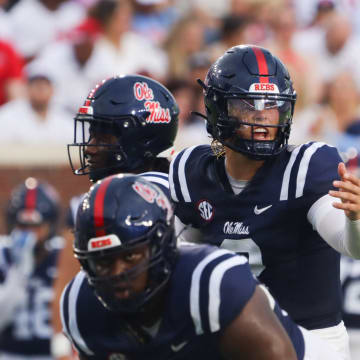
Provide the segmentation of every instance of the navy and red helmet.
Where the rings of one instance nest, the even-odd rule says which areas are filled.
[[[121,172],[132,172],[136,169],[143,167],[149,159],[159,157],[169,157],[177,133],[179,108],[173,96],[168,89],[158,82],[148,77],[137,75],[126,75],[109,78],[97,85],[89,94],[75,117],[74,143],[68,145],[69,160],[74,173],[78,175],[88,174],[94,182],[106,176]],[[103,144],[107,149],[108,160],[107,166],[101,169],[91,170],[87,165],[85,150],[90,140],[89,135],[89,126],[92,131],[114,134],[117,139],[118,144]],[[76,169],[72,151],[75,147],[75,156],[79,156],[80,168]]]
[[[171,205],[167,197],[157,186],[138,175],[120,174],[107,177],[93,185],[80,204],[77,214],[75,233],[74,252],[87,276],[89,284],[93,287],[98,298],[106,308],[113,311],[131,313],[138,311],[147,303],[164,287],[170,277],[177,254],[173,223],[174,217]],[[117,275],[106,275],[100,274],[96,271],[98,262],[103,263],[121,253],[145,244],[149,246],[149,258],[147,262],[142,262],[134,268]],[[147,288],[141,293],[124,300],[116,298],[115,294],[118,282],[125,283],[143,271],[148,271],[148,277]]]
[[[212,137],[224,145],[253,159],[262,160],[276,155],[286,148],[290,132],[296,97],[288,71],[283,63],[267,49],[252,45],[239,45],[229,49],[210,67],[204,83],[200,82],[204,88],[205,104],[207,116],[207,130]],[[254,124],[236,120],[228,115],[229,103],[237,99],[242,99],[246,104],[254,109],[264,109],[276,106],[279,112],[279,125],[269,125],[278,128],[277,134],[274,140],[263,141],[254,139],[253,135],[251,139],[245,139],[236,134],[237,128],[241,125],[251,126],[253,134]]]
[[[6,210],[6,214],[8,230],[11,231],[16,225],[33,226],[40,225],[44,223],[50,223],[52,230],[50,236],[52,235],[55,230],[56,224],[58,220],[60,211],[59,198],[57,191],[49,184],[31,177],[26,179],[23,183],[19,185],[13,190]]]

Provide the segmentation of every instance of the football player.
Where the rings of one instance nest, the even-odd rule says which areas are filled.
[[[265,287],[259,284],[252,275],[246,257],[210,245],[191,245],[176,247],[173,210],[168,199],[158,186],[140,176],[119,174],[105,178],[92,187],[81,203],[77,215],[75,235],[74,252],[81,265],[82,269],[65,289],[62,296],[61,307],[64,330],[78,351],[81,359],[157,359],[243,359],[271,360],[312,359],[339,359],[322,344],[322,340],[297,326],[277,304]]]
[[[261,282],[268,286],[273,295],[298,324],[317,332],[332,343],[344,359],[348,359],[348,338],[341,316],[341,289],[339,271],[340,253],[353,257],[360,257],[360,181],[346,170],[336,148],[319,142],[311,142],[296,146],[287,145],[289,137],[296,97],[288,71],[282,62],[265,48],[249,45],[240,45],[229,49],[210,67],[204,83],[199,81],[204,89],[204,99],[206,108],[207,130],[214,140],[212,146],[194,146],[179,153],[172,161],[169,178],[172,199],[177,203],[175,212],[182,222],[191,226],[182,236],[194,238],[196,232],[198,240],[245,254]]]
[[[1,239],[0,250],[0,306],[1,310],[0,323],[0,358],[5,359],[51,359],[50,350],[50,339],[52,335],[52,329],[50,324],[51,312],[50,306],[53,295],[53,282],[56,276],[56,267],[58,254],[64,240],[56,235],[56,226],[59,214],[59,207],[58,196],[53,187],[34,178],[28,178],[25,182],[13,190],[7,209],[7,225],[11,230],[10,235]]]
[[[159,185],[165,192],[169,192],[168,178],[169,158],[172,153],[172,148],[177,131],[179,108],[173,96],[161,83],[147,77],[138,75],[118,76],[105,80],[91,91],[75,117],[74,143],[68,145],[68,150],[70,162],[74,174],[88,176],[92,182],[111,174],[125,172],[138,173],[147,172],[144,176]],[[69,230],[68,236],[69,240],[60,257],[59,263],[60,275],[56,282],[56,296],[53,304],[55,317],[53,322],[56,332],[52,344],[53,353],[55,357],[63,357],[72,352],[62,334],[60,319],[58,313],[58,304],[61,292],[66,284],[78,272],[78,265],[73,258],[72,247],[72,234]],[[71,201],[72,215],[70,221],[76,212],[80,197]],[[76,168],[76,162],[81,164],[80,168]]]

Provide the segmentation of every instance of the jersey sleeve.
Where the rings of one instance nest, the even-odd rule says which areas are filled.
[[[87,312],[85,308],[78,306],[82,292],[83,286],[86,281],[86,277],[84,272],[80,271],[72,281],[67,285],[62,294],[60,302],[60,312],[63,331],[79,353],[87,357],[93,356],[94,354],[84,339],[79,321],[79,311]]]
[[[170,200],[169,181],[168,174],[160,172],[156,172],[152,171],[153,172],[149,172],[141,173],[140,176],[144,177],[146,180],[151,182],[158,186]]]
[[[305,150],[300,163],[297,179],[297,196],[299,196],[303,193],[304,197],[310,199],[310,205],[323,196],[327,194],[330,189],[334,189],[332,182],[340,178],[337,171],[338,165],[342,160],[336,148],[319,142],[317,143],[313,143]]]
[[[256,285],[256,281],[251,273],[247,258],[222,249],[212,253],[201,261],[195,269],[192,278],[191,297],[190,306],[196,333],[199,335],[203,333],[214,333],[224,329],[239,315],[254,293]]]
[[[177,154],[170,164],[169,179],[170,192],[171,198],[174,204],[175,213],[181,221],[183,223],[187,225],[190,224],[197,228],[201,226],[201,222],[193,204],[194,198],[192,183],[194,179],[197,180],[201,177],[202,159],[201,155],[209,149],[209,145],[200,145],[198,146],[193,146],[183,150]]]

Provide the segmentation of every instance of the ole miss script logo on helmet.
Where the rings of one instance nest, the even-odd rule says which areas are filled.
[[[150,88],[146,82],[136,82],[134,85],[134,94],[135,98],[139,101],[145,101],[144,104],[145,108],[150,114],[146,119],[146,123],[170,123],[171,119],[170,110],[167,108],[162,108],[159,102],[154,100],[153,90]]]
[[[136,181],[132,186],[132,187],[143,199],[149,203],[154,203],[155,201],[157,205],[162,209],[167,211],[167,219],[168,221],[172,214],[172,208],[168,199],[163,195],[159,193],[152,188],[150,187],[146,184],[139,182]]]

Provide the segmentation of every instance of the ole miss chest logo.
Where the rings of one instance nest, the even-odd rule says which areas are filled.
[[[171,119],[170,110],[167,108],[163,108],[158,101],[154,101],[154,96],[153,91],[146,82],[136,82],[134,85],[134,94],[135,98],[139,101],[144,101],[145,108],[150,114],[146,119],[146,123],[170,123]]]

